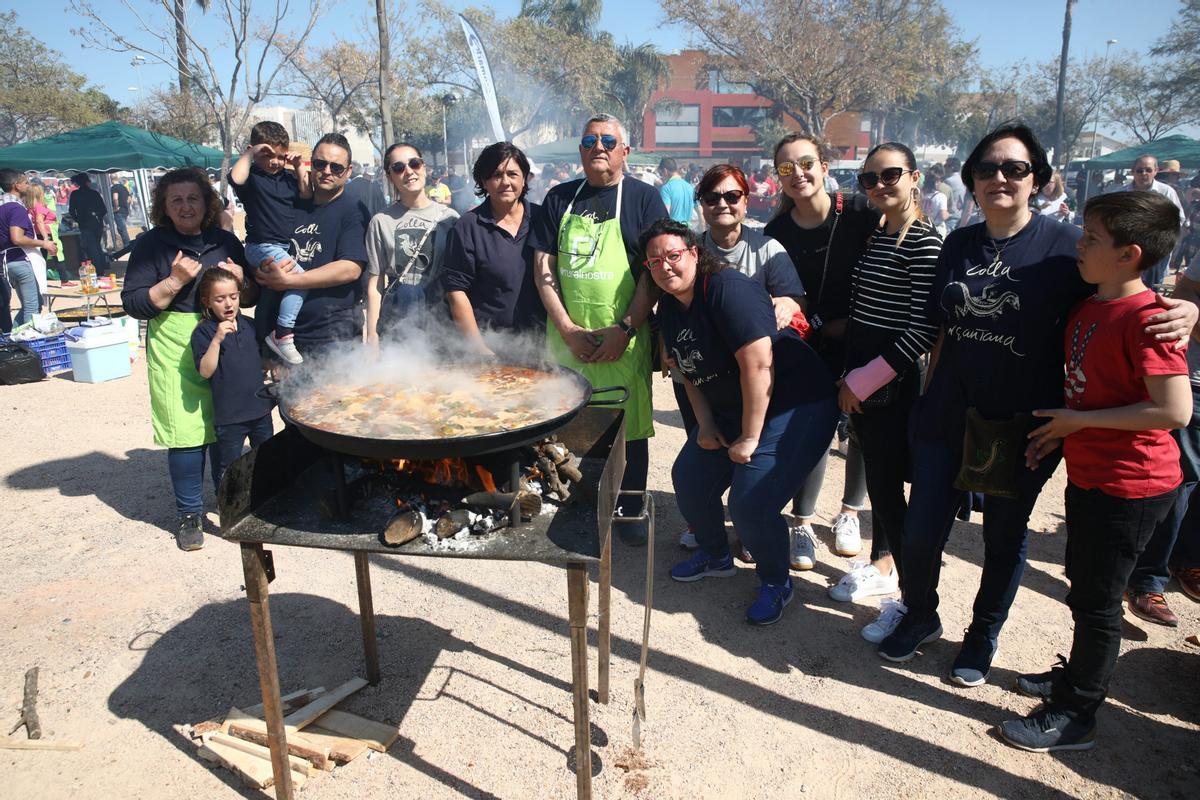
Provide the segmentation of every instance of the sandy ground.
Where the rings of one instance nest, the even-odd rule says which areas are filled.
[[[817,569],[799,577],[796,599],[778,626],[752,630],[741,619],[756,583],[749,568],[732,580],[674,584],[665,572],[681,554],[676,542],[681,523],[670,492],[669,465],[683,437],[668,384],[657,382],[651,481],[660,513],[643,763],[630,770],[632,692],[641,622],[646,551],[618,547],[615,551],[613,701],[593,706],[596,798],[912,797],[1197,797],[1200,652],[1183,641],[1200,628],[1200,609],[1172,586],[1168,598],[1184,620],[1177,631],[1129,619],[1110,701],[1100,715],[1100,745],[1091,752],[1039,757],[1007,748],[990,731],[995,724],[1035,705],[1010,690],[1016,673],[1044,669],[1070,646],[1070,618],[1063,601],[1061,472],[1045,492],[1031,524],[1030,563],[988,685],[959,689],[944,680],[968,619],[981,556],[979,519],[955,527],[942,576],[945,637],[908,665],[887,665],[858,635],[877,603],[834,604],[825,593],[847,563],[829,552],[829,528],[821,526]],[[0,751],[0,781],[4,798],[213,797],[260,796],[199,759],[181,727],[257,701],[258,686],[237,548],[212,536],[198,553],[179,552],[167,530],[174,518],[164,454],[151,443],[144,364],[138,361],[131,378],[98,385],[76,384],[66,376],[1,390],[0,480],[0,695],[6,728],[16,719],[25,669],[41,666],[40,710],[46,737],[81,741],[85,749],[73,753]],[[540,565],[378,557],[372,563],[385,680],[345,702],[347,709],[400,724],[402,739],[387,753],[364,758],[308,784],[304,797],[569,798],[575,794],[564,571]],[[362,671],[352,560],[343,554],[277,548],[271,599],[284,690],[339,683]],[[825,521],[836,512],[841,491],[840,457],[835,457],[819,508]]]

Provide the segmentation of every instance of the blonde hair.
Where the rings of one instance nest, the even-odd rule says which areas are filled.
[[[33,209],[39,201],[44,204],[45,200],[44,195],[43,188],[30,183],[22,193],[22,203],[29,209]]]

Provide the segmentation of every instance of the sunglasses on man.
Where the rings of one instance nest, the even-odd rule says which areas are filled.
[[[1016,181],[1021,180],[1030,175],[1034,169],[1029,161],[1008,160],[1001,163],[991,162],[978,162],[972,169],[972,173],[975,180],[990,180],[1000,173],[1008,180]]]
[[[864,190],[871,190],[881,183],[885,186],[894,186],[904,174],[912,173],[912,170],[896,167],[890,167],[876,172],[872,171],[860,173],[857,177],[857,181]]]
[[[1150,174],[1155,173],[1156,170],[1154,168],[1144,167],[1133,169],[1135,174]]]
[[[776,164],[775,169],[776,174],[780,177],[791,177],[797,169],[806,172],[810,171],[820,162],[819,158],[811,156],[806,156],[794,161],[784,161]]]
[[[740,190],[732,190],[722,193],[713,191],[701,193],[698,199],[706,206],[713,207],[723,200],[727,206],[733,206],[739,203],[746,193]]]
[[[580,148],[587,151],[593,150],[598,142],[605,151],[610,151],[616,148],[619,142],[616,136],[607,134],[601,135],[591,134],[583,135],[580,141]]]
[[[348,169],[347,165],[329,161],[323,159],[313,158],[311,161],[311,168],[317,172],[322,172],[327,169],[334,176],[340,176]]]
[[[410,169],[415,172],[419,171],[423,167],[425,163],[423,159],[419,157],[414,157],[406,161],[395,161],[389,166],[389,170],[394,174],[399,175],[403,173],[406,168]]]

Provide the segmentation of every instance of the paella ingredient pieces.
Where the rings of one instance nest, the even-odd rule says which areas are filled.
[[[469,437],[499,433],[531,426],[570,412],[582,399],[579,388],[570,379],[534,369],[504,366],[477,370],[444,367],[408,373],[400,380],[385,382],[332,382],[317,387],[297,389],[289,405],[289,414],[303,425],[342,435],[378,439],[435,439]]]

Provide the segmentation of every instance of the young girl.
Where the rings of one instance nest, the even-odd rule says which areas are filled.
[[[829,592],[834,600],[845,601],[902,590],[898,566],[906,506],[904,485],[909,473],[908,420],[920,388],[917,360],[932,348],[938,330],[927,307],[942,241],[920,212],[920,177],[912,151],[903,144],[888,142],[871,150],[857,179],[873,206],[884,213],[883,223],[875,233],[854,274],[844,380],[840,382],[839,405],[847,413],[862,448],[873,522],[871,562],[857,563]],[[877,644],[898,625],[905,606],[885,600],[880,620],[864,628],[862,636]]]
[[[255,395],[262,385],[262,365],[253,322],[240,314],[240,285],[233,273],[221,267],[213,267],[204,272],[196,293],[204,316],[192,334],[191,347],[198,372],[211,383],[217,444],[214,477],[218,484],[225,468],[241,454],[247,436],[253,448],[273,436],[272,402]]]

